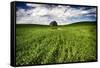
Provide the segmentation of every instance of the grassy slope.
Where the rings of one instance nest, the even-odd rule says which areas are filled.
[[[84,61],[95,61],[96,59],[96,26],[95,24],[91,24],[89,23],[85,24],[79,23],[81,24],[75,24],[63,26],[58,26],[57,29],[55,29],[51,27],[47,26],[29,25],[17,25],[16,28],[16,64],[18,65],[35,64],[42,64],[59,63],[73,62]]]

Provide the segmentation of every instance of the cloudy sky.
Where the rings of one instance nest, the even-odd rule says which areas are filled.
[[[96,8],[94,7],[87,7],[81,6],[65,5],[53,5],[41,4],[25,3],[16,3],[16,17],[17,15],[16,19],[16,23],[19,24],[38,24],[49,25],[50,22],[55,20],[56,22],[57,20],[58,25],[62,25],[69,24],[82,21],[96,21]]]

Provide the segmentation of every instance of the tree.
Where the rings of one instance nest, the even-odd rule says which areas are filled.
[[[55,21],[53,21],[49,24],[52,26],[57,26],[57,22]]]

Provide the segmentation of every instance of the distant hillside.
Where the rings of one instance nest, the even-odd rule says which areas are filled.
[[[66,25],[58,25],[59,27],[68,26],[79,26],[82,25],[80,26],[84,25],[86,26],[87,25],[96,25],[98,23],[95,21],[90,21],[92,22],[88,21],[83,21],[85,22],[78,22]],[[20,27],[27,27],[25,26],[30,27],[34,27],[32,26],[36,27],[38,26],[45,27],[50,27],[50,25],[46,25],[36,24],[18,24],[15,26]],[[57,26],[56,25],[56,27],[57,27]]]
[[[35,27],[39,26],[44,27],[48,27],[50,25],[46,25],[36,24],[16,24],[17,27]]]
[[[96,21],[84,21],[82,22],[78,22],[70,24],[68,25],[93,25],[97,23]]]

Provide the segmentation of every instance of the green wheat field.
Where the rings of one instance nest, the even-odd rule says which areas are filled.
[[[77,62],[92,61],[96,61],[96,40],[97,42],[96,35],[96,23],[88,22],[83,22],[79,23],[76,23],[68,25],[58,26],[41,25],[29,24],[16,24],[16,65],[28,65],[35,64],[33,65],[40,64],[47,64],[62,63]]]

